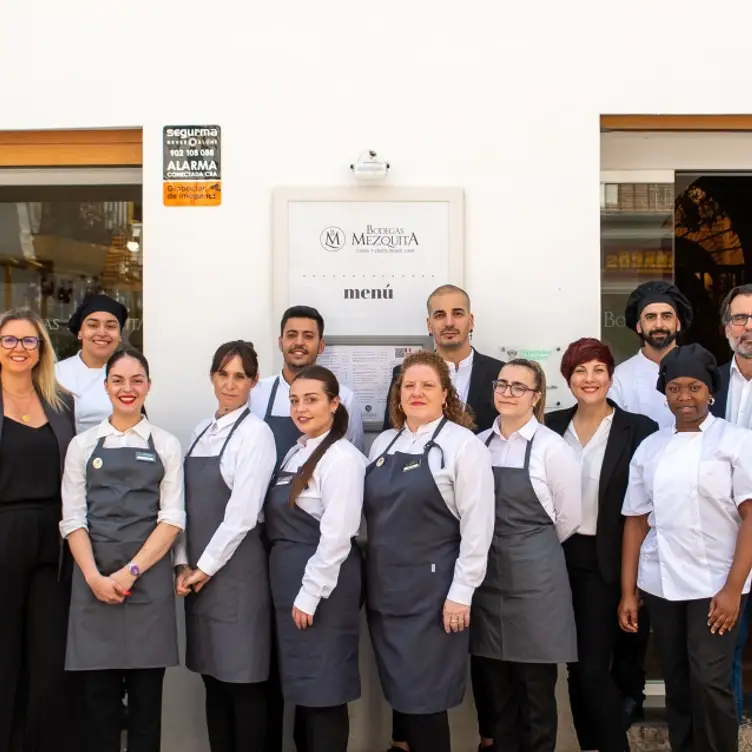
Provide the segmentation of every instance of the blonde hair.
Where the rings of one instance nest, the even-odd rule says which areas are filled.
[[[544,420],[546,397],[546,376],[540,364],[536,361],[521,358],[517,358],[509,361],[504,364],[504,368],[508,366],[516,366],[525,368],[532,372],[534,377],[534,388],[539,392],[539,399],[533,409],[533,414],[537,421],[543,424]]]
[[[401,389],[405,373],[413,365],[425,365],[434,369],[439,378],[441,388],[447,392],[443,413],[447,419],[471,430],[475,427],[474,415],[470,409],[464,406],[451,382],[449,370],[443,359],[434,352],[423,350],[407,356],[402,362],[397,379],[391,392],[388,409],[392,425],[399,430],[404,426],[406,417],[401,405]]]
[[[55,365],[57,358],[44,322],[38,314],[28,308],[17,308],[6,311],[0,317],[0,333],[7,323],[14,321],[26,321],[32,324],[35,328],[40,341],[39,348],[39,360],[32,370],[32,380],[35,390],[42,400],[58,412],[62,411],[65,406],[61,396],[67,392],[56,382]]]

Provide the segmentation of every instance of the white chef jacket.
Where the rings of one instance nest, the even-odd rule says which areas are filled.
[[[262,419],[266,416],[267,407],[270,399],[275,380],[279,377],[279,382],[271,415],[273,416],[290,417],[289,385],[281,372],[280,373],[260,380],[250,394],[250,406],[253,413]],[[349,420],[346,438],[363,453],[364,450],[364,437],[362,411],[351,389],[345,385],[340,383],[340,398],[348,412]]]
[[[152,424],[144,417],[138,424],[124,432],[120,432],[112,426],[108,419],[73,438],[68,447],[62,483],[62,519],[59,526],[62,537],[66,537],[76,530],[82,528],[88,530],[86,488],[87,464],[100,438],[105,437],[104,447],[108,449],[126,447],[145,449],[149,447],[149,435],[153,437],[154,447],[163,464],[165,473],[160,485],[159,510],[157,520],[184,529],[186,520],[184,498],[184,478],[181,446],[177,438]]]
[[[469,356],[461,361],[457,367],[452,361],[445,361],[449,370],[451,382],[455,388],[460,399],[462,400],[463,404],[467,403],[474,356],[474,351],[472,348]]]
[[[505,439],[500,431],[498,416],[491,428],[479,434],[479,440],[484,443],[493,435],[488,447],[493,465],[500,467],[523,468],[528,443],[535,437],[531,451],[529,470],[532,487],[543,508],[554,523],[558,539],[561,543],[578,530],[582,515],[581,466],[574,452],[559,435],[540,423],[533,416],[522,428]]]
[[[740,371],[737,364],[737,358],[735,355],[731,362],[730,371],[730,377],[725,418],[730,422],[746,428],[752,428],[752,379],[747,380]]]
[[[444,468],[441,467],[441,452],[433,448],[428,455],[429,468],[439,491],[451,514],[459,520],[461,540],[459,555],[455,565],[454,578],[446,599],[470,606],[475,589],[481,584],[485,576],[489,549],[493,536],[495,517],[494,482],[490,455],[484,446],[470,430],[452,422],[447,422],[436,439],[444,454]],[[405,425],[403,433],[389,450],[389,455],[397,451],[408,454],[423,454],[425,445],[431,438],[440,423],[441,418],[422,426],[414,433]],[[373,462],[384,453],[398,431],[391,429],[382,433],[375,439],[369,454],[369,462]]]
[[[90,368],[82,361],[81,352],[57,363],[55,367],[57,380],[62,386],[73,394],[75,398],[75,412],[77,433],[81,433],[99,424],[112,414],[112,405],[105,389],[105,368]]]
[[[710,415],[701,424],[699,432],[677,432],[672,428],[665,428],[645,439],[632,457],[629,483],[622,512],[626,516],[648,515],[649,532],[639,552],[638,587],[646,592],[670,601],[681,601],[711,598],[723,588],[732,564],[741,520],[736,506],[752,497],[752,432]],[[744,585],[744,593],[749,591],[750,577]]]
[[[570,423],[563,437],[567,443],[574,451],[581,463],[582,471],[582,521],[577,531],[579,535],[596,536],[599,506],[599,495],[601,471],[613,421],[614,410],[604,418],[594,434],[585,446],[581,444],[573,422]]]
[[[295,607],[313,616],[321,599],[328,598],[336,587],[341,566],[350,552],[353,538],[357,535],[361,525],[366,461],[365,456],[346,439],[340,439],[332,444],[318,462],[307,488],[302,491],[295,503],[319,522],[321,535],[316,551],[307,562],[300,590],[294,602]],[[297,472],[329,432],[313,439],[303,435],[289,451],[280,469],[289,472]]]
[[[276,449],[273,435],[269,426],[255,415],[251,414],[246,416],[230,438],[220,462],[220,473],[231,492],[225,510],[223,519],[196,563],[196,567],[212,577],[229,561],[248,532],[257,525],[276,462]],[[229,434],[246,407],[244,406],[219,418],[202,421],[193,433],[189,447],[193,445],[199,435],[203,434],[190,453],[191,457],[216,457],[222,449]],[[189,564],[185,540],[191,533],[190,524],[178,541],[175,551],[175,565]]]
[[[641,350],[635,355],[615,368],[613,379],[613,383],[608,395],[618,406],[627,411],[645,415],[657,422],[660,428],[675,425],[675,420],[666,403],[666,397],[656,389],[659,372],[659,365],[646,357]]]

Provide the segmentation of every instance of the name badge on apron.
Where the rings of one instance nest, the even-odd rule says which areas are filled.
[[[405,464],[402,471],[406,472],[417,469],[421,467],[422,459],[416,459],[418,460],[411,461]]]
[[[136,461],[151,462],[153,463],[156,462],[156,458],[155,454],[148,452],[137,452],[135,456]]]
[[[281,477],[276,480],[275,486],[282,486],[289,485],[292,481],[294,476],[284,476],[286,477]]]
[[[101,458],[97,457],[92,460],[92,465],[94,469],[100,469],[103,465],[103,461]]]

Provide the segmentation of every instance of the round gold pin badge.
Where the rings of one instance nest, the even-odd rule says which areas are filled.
[[[381,467],[384,463],[385,460],[383,456],[380,456],[376,462],[376,466],[378,467]]]
[[[97,457],[93,460],[92,464],[95,469],[99,469],[103,466],[103,462],[102,459]]]

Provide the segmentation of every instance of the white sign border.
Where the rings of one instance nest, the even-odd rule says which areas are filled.
[[[398,202],[402,203],[417,202],[436,202],[447,203],[449,208],[449,277],[444,283],[464,286],[464,193],[463,188],[367,186],[337,187],[278,187],[273,190],[273,309],[275,330],[285,310],[292,304],[305,304],[305,301],[289,302],[288,297],[289,251],[289,207],[292,202]],[[420,317],[420,311],[416,308],[416,315]]]

